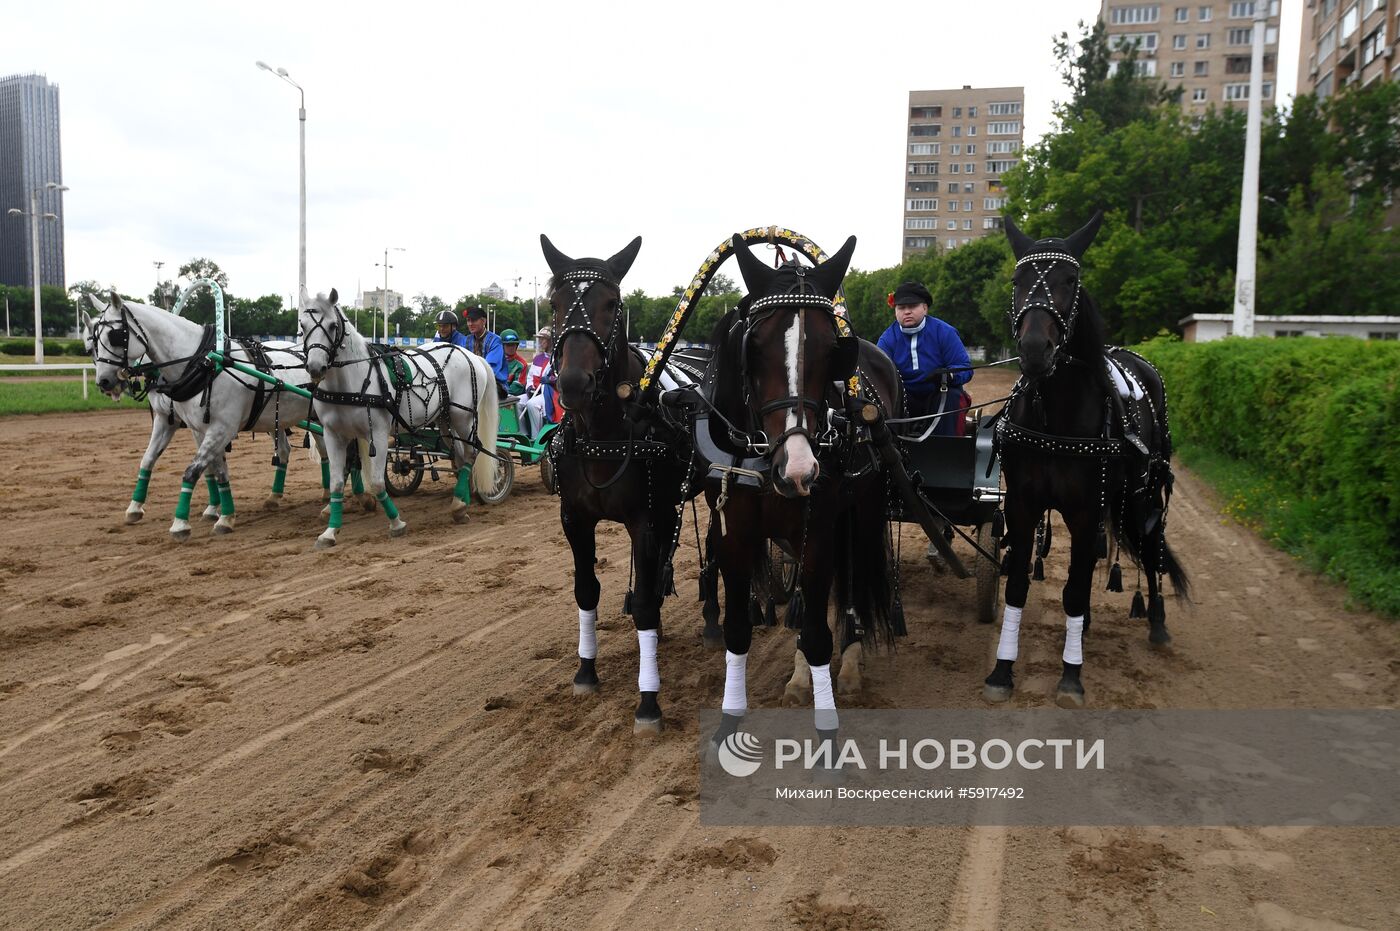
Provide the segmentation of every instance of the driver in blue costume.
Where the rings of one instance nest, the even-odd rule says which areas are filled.
[[[502,341],[498,335],[488,329],[486,312],[476,305],[467,309],[466,314],[468,332],[465,347],[468,351],[484,358],[493,371],[502,397],[506,396],[506,386],[509,381],[509,373],[505,359],[505,353]]]
[[[438,313],[436,317],[436,335],[433,341],[450,343],[467,349],[467,338],[458,328],[459,319],[455,312],[447,309]]]
[[[887,299],[894,310],[895,321],[879,338],[877,344],[895,363],[904,384],[907,413],[912,417],[948,412],[938,419],[933,435],[956,436],[963,434],[963,412],[971,402],[962,386],[972,379],[970,358],[956,328],[928,313],[932,298],[927,288],[918,282],[909,281],[901,284]],[[928,424],[920,424],[915,431],[921,434]]]

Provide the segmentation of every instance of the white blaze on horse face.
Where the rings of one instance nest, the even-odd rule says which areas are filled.
[[[807,494],[809,482],[817,477],[818,465],[808,438],[798,434],[792,434],[783,443],[787,454],[784,469],[784,477],[795,485],[800,494]],[[785,338],[785,359],[788,382],[788,394],[791,399],[799,398],[800,380],[799,364],[803,347],[802,342],[801,309],[794,314]],[[797,428],[803,415],[801,405],[794,404],[788,411],[785,422],[785,432]]]

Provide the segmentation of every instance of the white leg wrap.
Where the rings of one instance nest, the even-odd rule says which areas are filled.
[[[590,659],[596,659],[597,651],[596,631],[597,611],[579,609],[578,614],[579,635],[578,652],[579,658]]]
[[[736,654],[726,651],[726,675],[722,711],[726,714],[742,716],[748,710],[746,682],[747,654]]]
[[[638,686],[639,692],[659,692],[660,686],[660,679],[657,662],[658,630],[638,630],[639,662]]]
[[[815,711],[815,725],[818,730],[835,730],[839,722],[833,693],[830,664],[810,667]]]
[[[1005,606],[996,656],[998,660],[1016,661],[1018,654],[1019,630],[1023,609],[1009,606]]]
[[[1084,616],[1074,617],[1066,616],[1066,631],[1063,660],[1066,664],[1083,665],[1083,652],[1082,645],[1084,622]]]

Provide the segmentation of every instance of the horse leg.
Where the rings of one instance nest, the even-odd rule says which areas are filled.
[[[399,514],[397,506],[388,495],[384,479],[388,453],[387,444],[387,426],[381,433],[380,424],[377,420],[374,424],[374,453],[369,456],[369,485],[371,502],[377,502],[382,507],[389,522],[391,536],[396,537],[404,535],[409,527]]]
[[[202,518],[207,521],[218,521],[220,514],[220,498],[217,479],[211,470],[205,476],[205,481],[208,497],[208,504],[201,514]]]
[[[285,429],[278,429],[273,432],[274,450],[273,461],[274,477],[271,491],[263,503],[264,510],[276,510],[280,508],[284,492],[286,472],[290,457],[290,443]]]
[[[210,470],[214,478],[219,501],[219,516],[214,527],[214,533],[221,535],[231,533],[235,525],[235,508],[225,454],[221,451]]]
[[[659,584],[660,537],[654,515],[644,512],[627,523],[632,542],[632,555],[635,579],[632,602],[632,613],[638,639],[639,655],[638,689],[639,701],[634,717],[634,735],[659,735],[662,729],[662,714],[658,700],[660,681],[657,654],[660,635],[660,610],[663,597]]]
[[[838,720],[832,684],[831,661],[833,650],[833,640],[827,618],[827,609],[831,585],[831,565],[813,567],[816,571],[804,572],[802,583],[804,605],[799,640],[799,650],[810,671],[815,727],[821,740],[830,741],[834,752]]]
[[[473,464],[469,461],[464,442],[453,440],[453,463],[456,470],[456,482],[450,507],[450,516],[454,523],[465,523],[469,517],[468,509],[471,491],[470,481]]]
[[[321,473],[321,483],[323,491],[322,503],[330,501],[330,467],[329,456],[323,434],[313,434],[312,441],[317,449]],[[323,512],[324,517],[329,512]]]
[[[1056,704],[1065,708],[1080,708],[1085,704],[1085,693],[1080,679],[1083,662],[1083,635],[1088,611],[1094,570],[1097,560],[1097,510],[1088,507],[1079,509],[1070,522],[1071,554],[1068,578],[1062,592],[1062,602],[1066,618],[1065,642],[1062,657],[1063,664],[1062,675],[1056,689]]]
[[[132,525],[141,521],[144,515],[144,504],[147,499],[149,481],[156,463],[168,446],[176,431],[176,427],[168,415],[160,414],[152,410],[152,429],[148,446],[139,466],[137,482],[125,515],[125,522]]]
[[[597,644],[596,637],[597,608],[601,587],[596,575],[595,561],[596,551],[596,519],[571,515],[564,504],[561,508],[561,523],[574,560],[574,592],[578,613],[579,638],[578,643],[579,666],[572,683],[575,696],[595,694],[599,688],[599,681],[596,671]]]
[[[1004,597],[1003,613],[994,669],[984,681],[983,697],[989,702],[998,703],[1009,700],[1014,690],[1014,663],[1018,656],[1020,623],[1030,584],[1030,563],[1036,525],[1041,512],[1033,507],[1019,494],[1008,494],[1005,506],[1008,577]]]
[[[326,530],[316,539],[315,548],[319,550],[336,546],[338,532],[342,524],[347,453],[345,440],[339,435],[326,431],[326,446],[331,478],[328,523]]]
[[[208,429],[201,435],[195,456],[183,474],[180,494],[172,524],[169,531],[173,539],[182,543],[189,538],[191,529],[188,521],[193,493],[201,475],[221,457],[223,449],[232,438],[219,429]],[[217,480],[214,488],[217,495]]]
[[[719,521],[712,510],[712,517],[706,536],[703,567],[700,583],[704,628],[702,634],[702,640],[706,648],[713,650],[726,649],[726,636],[719,623],[720,607],[718,592],[719,566]]]
[[[849,576],[854,555],[852,550],[855,544],[851,517],[848,513],[843,519],[837,537],[839,556],[835,575],[837,596],[837,622],[841,630],[840,648],[841,664],[837,679],[837,692],[844,696],[854,695],[862,690],[863,643],[860,634],[860,624],[853,602],[854,595]]]
[[[353,444],[352,454],[349,458],[351,484],[354,498],[358,502],[365,513],[372,513],[375,509],[375,500],[373,496],[367,493],[363,473],[363,463],[368,457],[368,450],[364,441],[356,440]],[[370,434],[374,438],[378,433],[374,416],[371,413]]]
[[[735,579],[733,584],[744,589],[740,598],[731,594],[730,580],[727,576],[725,581],[728,604],[736,606],[732,612],[727,610],[723,627],[723,640],[725,651],[725,680],[720,723],[711,739],[711,752],[717,751],[726,739],[738,730],[748,709],[747,686],[747,661],[752,639],[752,626],[747,608],[749,580]]]

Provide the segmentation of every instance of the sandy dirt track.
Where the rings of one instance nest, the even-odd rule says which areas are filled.
[[[204,523],[184,546],[166,534],[191,440],[180,436],[157,468],[144,524],[121,524],[150,422],[142,411],[0,419],[0,928],[569,928],[1051,929],[1188,928],[1323,931],[1400,928],[1400,831],[1369,829],[709,829],[697,823],[696,712],[720,705],[724,660],[700,647],[694,536],[687,526],[660,656],[668,729],[660,739],[633,739],[636,639],[620,610],[627,574],[626,532],[614,526],[601,531],[600,697],[571,696],[577,621],[557,504],[526,469],[510,502],[453,526],[442,481],[402,501],[410,535],[391,541],[382,515],[348,511],[339,548],[318,554],[319,470],[296,450],[284,510],[263,512],[271,442],[241,437],[231,460],[240,513],[236,534],[216,539]],[[1174,651],[1151,652],[1143,622],[1126,620],[1129,596],[1104,594],[1100,569],[1084,677],[1092,708],[1394,707],[1400,695],[1396,626],[1343,608],[1343,596],[1221,517],[1218,501],[1191,475],[1179,472],[1170,536],[1197,583],[1196,605],[1168,604]],[[973,583],[930,571],[917,532],[904,529],[902,571],[910,633],[895,655],[871,657],[858,707],[978,707],[996,631],[974,623]],[[1016,704],[1049,707],[1059,668],[1064,533],[1027,605]],[[793,637],[781,629],[757,632],[749,670],[754,705],[775,707],[791,665]],[[981,396],[1005,385],[982,377]]]

